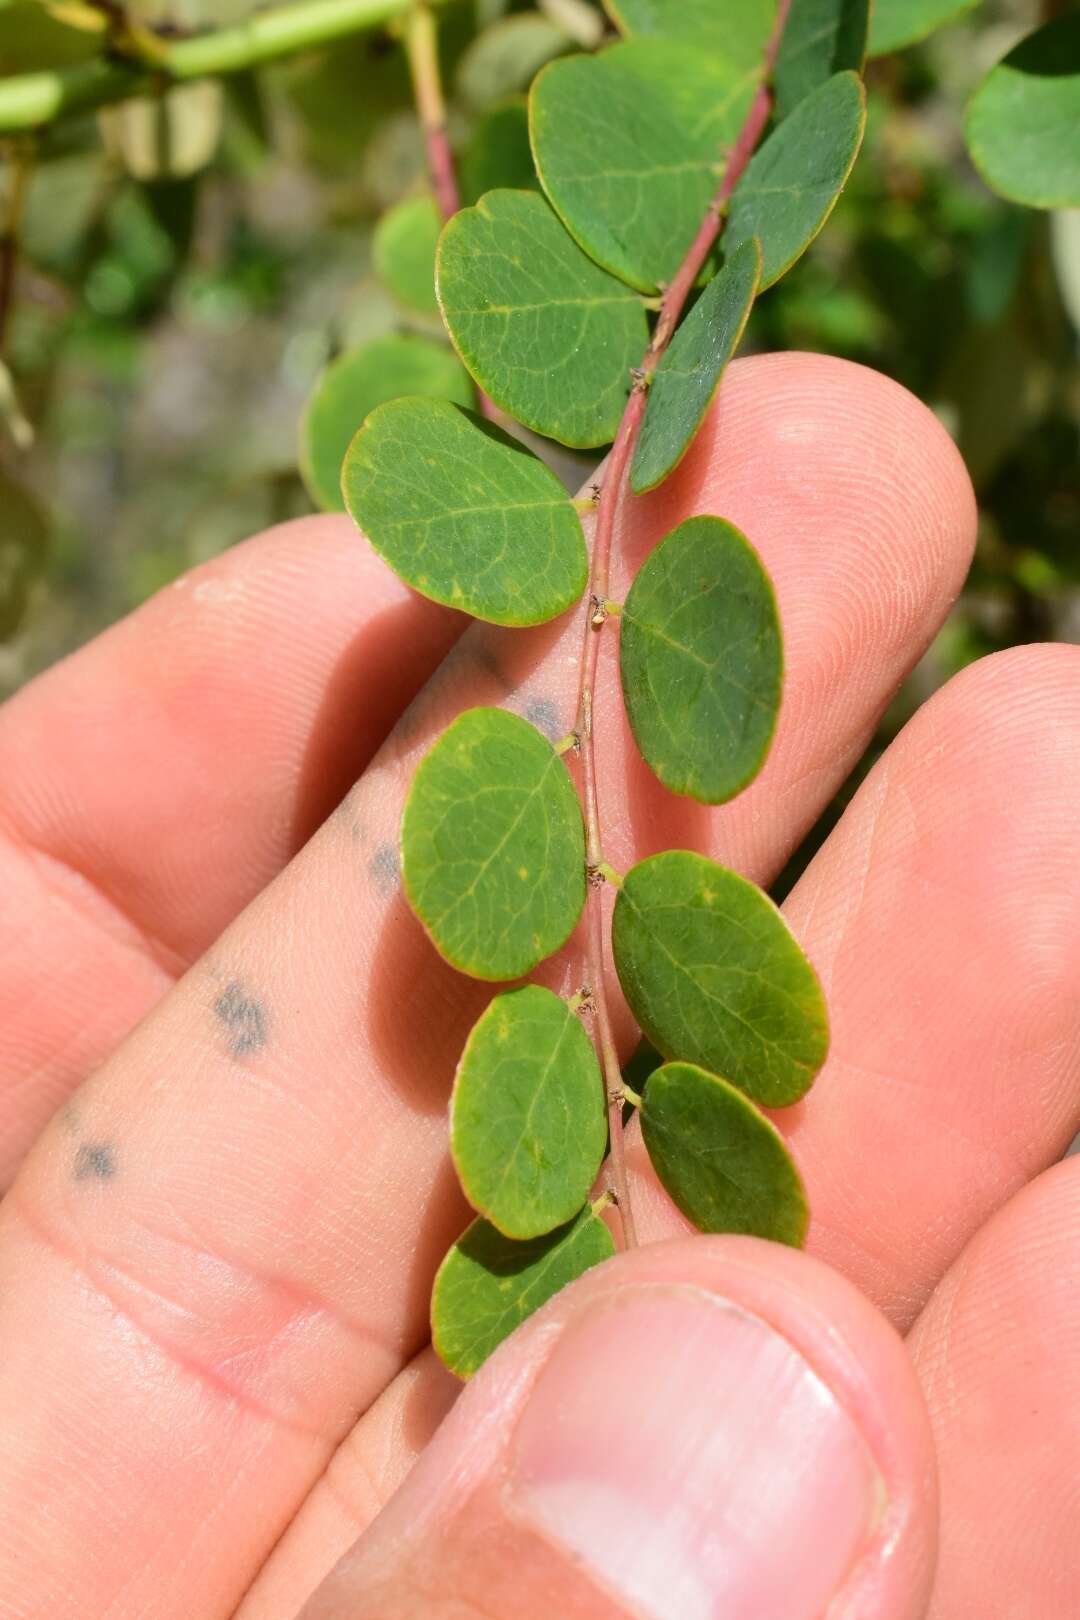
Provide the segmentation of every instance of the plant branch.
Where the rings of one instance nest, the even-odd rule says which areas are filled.
[[[404,26],[404,37],[417,110],[424,138],[430,176],[438,207],[444,220],[451,218],[460,208],[460,197],[448,135],[439,64],[435,18],[427,3],[417,3],[410,12]]]
[[[589,883],[586,930],[587,970],[596,1010],[596,1030],[608,1102],[611,1171],[626,1247],[634,1247],[636,1239],[624,1154],[622,1108],[625,1095],[606,994],[604,925],[600,892],[604,864],[594,741],[594,702],[602,632],[609,618],[607,605],[614,534],[628,494],[628,474],[643,419],[649,380],[673,336],[688,296],[724,224],[729,200],[755,149],[771,114],[773,101],[770,81],[793,0],[779,0],[774,27],[763,55],[761,82],[726,162],[723,175],[690,248],[662,298],[657,324],[633,383],[606,466],[597,507],[580,669],[579,697],[575,730],[579,741]]]
[[[384,24],[408,12],[413,0],[296,0],[258,13],[240,24],[176,40],[155,39],[153,51],[144,58],[131,52],[130,38],[122,54],[112,54],[72,66],[0,79],[0,133],[34,129],[67,115],[129,98],[145,92],[159,82],[169,83],[245,70],[270,60]]]

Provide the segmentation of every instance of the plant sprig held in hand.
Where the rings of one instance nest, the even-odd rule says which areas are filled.
[[[522,717],[494,707],[462,713],[420,761],[404,812],[401,841],[404,894],[435,948],[459,971],[493,982],[523,979],[582,927],[581,988],[569,1001],[530,983],[496,992],[465,1043],[450,1102],[450,1150],[476,1219],[447,1255],[433,1286],[433,1343],[450,1369],[467,1377],[520,1321],[580,1272],[636,1238],[623,1150],[623,1113],[632,1104],[659,1180],[695,1225],[801,1243],[807,1220],[804,1187],[779,1133],[756,1105],[785,1106],[805,1093],[828,1047],[824,1001],[815,974],[773,903],[750,882],[692,850],[653,855],[620,878],[607,860],[596,748],[598,661],[619,625],[621,689],[636,746],[667,789],[715,805],[739,793],[761,769],[775,727],[782,687],[782,643],[774,590],[752,543],[718,512],[682,523],[655,546],[620,605],[609,598],[613,547],[629,500],[667,478],[691,445],[760,290],[786,272],[817,234],[840,194],[862,139],[866,7],[853,30],[849,0],[782,0],[747,13],[730,55],[679,33],[678,15],[656,41],[640,37],[548,63],[533,82],[528,108],[539,191],[497,188],[455,212],[444,130],[435,128],[431,18],[408,29],[443,226],[435,258],[438,302],[450,340],[483,400],[535,432],[577,448],[612,444],[598,490],[588,559],[580,508],[530,449],[457,402],[414,394],[371,409],[348,448],[341,481],[346,506],[373,546],[412,588],[497,625],[537,625],[577,606],[583,626],[574,730],[557,746]],[[634,1015],[664,1060],[640,1093],[623,1083],[608,1000],[612,966]],[[610,933],[602,890],[618,887]]]

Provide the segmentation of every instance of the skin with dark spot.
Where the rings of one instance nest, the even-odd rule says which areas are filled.
[[[376,889],[383,894],[387,894],[397,887],[399,876],[399,858],[397,850],[392,844],[384,843],[374,853],[369,864],[369,870]]]
[[[241,1057],[260,1050],[267,1041],[266,1015],[261,1003],[245,993],[243,985],[238,981],[231,981],[214,1003],[214,1012],[231,1033],[230,1050],[234,1056]]]
[[[554,701],[547,697],[531,701],[525,710],[524,717],[553,742],[559,739],[563,729],[558,708]]]
[[[80,1145],[75,1156],[73,1173],[75,1181],[92,1180],[109,1180],[115,1175],[117,1167],[114,1147],[111,1143],[99,1141],[89,1141]]]

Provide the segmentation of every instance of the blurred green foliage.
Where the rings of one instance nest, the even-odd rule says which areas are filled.
[[[264,525],[311,509],[297,472],[297,423],[324,361],[352,341],[393,331],[432,331],[435,316],[409,311],[385,291],[371,269],[373,224],[388,205],[424,190],[423,158],[401,49],[383,33],[233,78],[200,105],[130,108],[63,124],[9,151],[7,193],[20,166],[27,186],[19,268],[6,348],[14,388],[0,375],[0,478],[15,481],[49,522],[20,628],[0,642],[1,696],[197,562]],[[1080,295],[1080,233],[1076,215],[1036,215],[992,196],[963,150],[962,111],[976,81],[1042,13],[1033,0],[990,0],[923,44],[871,63],[869,137],[841,206],[801,267],[758,302],[743,349],[791,347],[830,351],[881,369],[917,392],[953,431],[976,481],[982,518],[976,567],[949,623],[886,717],[879,746],[933,688],[971,658],[1020,640],[1080,637],[1080,373],[1076,364]],[[460,150],[483,117],[505,121],[510,172],[526,163],[519,102],[485,112],[489,86],[513,97],[535,65],[504,49],[485,62],[466,50],[476,24],[527,8],[500,0],[457,0],[444,13],[453,133]],[[32,0],[0,9],[0,72],[32,68],[51,24]],[[249,2],[147,1],[149,21],[232,20]],[[183,177],[149,179],[164,150]]]

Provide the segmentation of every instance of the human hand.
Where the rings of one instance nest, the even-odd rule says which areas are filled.
[[[7,1085],[0,1106],[5,1185],[32,1138],[41,1136],[0,1207],[0,1595],[4,1620],[287,1620],[361,1536],[304,1612],[305,1620],[489,1617],[675,1620],[844,1620],[1052,1620],[1077,1612],[1074,1480],[1080,1430],[1080,1317],[1076,1309],[1080,1176],[1058,1160],[1080,1112],[1080,877],[1072,832],[1080,769],[1080,652],[1042,645],[983,661],[938,693],[889,750],[792,896],[788,918],[823,978],[833,1023],[832,1054],[810,1096],[780,1119],[809,1185],[812,1258],[745,1239],[691,1237],[631,1149],[641,1249],[592,1272],[533,1319],[482,1370],[429,1445],[458,1388],[423,1347],[431,1274],[465,1217],[445,1155],[445,1104],[457,1051],[491,989],[460,978],[437,959],[397,893],[394,849],[402,796],[415,762],[450,716],[474,702],[504,702],[557,731],[568,730],[578,627],[574,617],[529,633],[470,628],[371,764],[378,742],[460,632],[455,617],[407,593],[336,518],[287,525],[201,569],[21,694],[0,716],[0,1049]],[[700,848],[766,883],[859,757],[885,702],[945,616],[971,556],[974,508],[957,455],[928,412],[890,382],[830,359],[781,355],[732,367],[709,421],[675,478],[639,505],[619,548],[632,561],[677,519],[719,510],[750,535],[778,587],[789,662],[783,712],[767,768],[732,805],[715,811],[666,795],[611,726],[600,775],[617,866],[673,844]],[[298,854],[354,777],[360,783]]]

